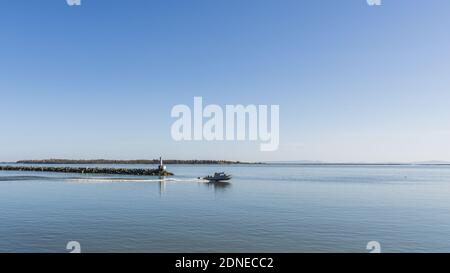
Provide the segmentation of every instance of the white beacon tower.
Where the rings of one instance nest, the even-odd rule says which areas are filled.
[[[159,168],[160,171],[165,171],[166,169],[166,167],[163,163],[162,157],[160,157],[160,161]]]

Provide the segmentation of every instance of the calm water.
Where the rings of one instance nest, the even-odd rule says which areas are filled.
[[[375,240],[381,242],[383,252],[450,252],[450,167],[428,166],[300,166],[281,165],[188,166],[168,166],[177,175],[161,182],[154,178],[137,178],[121,176],[90,176],[44,173],[0,172],[0,252],[66,252],[66,242],[74,240],[81,242],[82,252],[367,252],[366,243]],[[198,181],[196,177],[223,170],[235,175],[230,184],[214,185]]]

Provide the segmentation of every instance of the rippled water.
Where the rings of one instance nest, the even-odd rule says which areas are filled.
[[[442,166],[323,166],[269,165],[197,166],[177,165],[168,167],[176,176],[163,180],[153,177],[139,177],[13,172],[0,172],[0,252],[68,252],[65,248],[68,241],[79,241],[83,252],[367,252],[366,245],[369,241],[379,241],[384,252],[450,252],[450,167]],[[232,183],[212,184],[196,179],[215,171],[225,171],[234,175]],[[136,165],[128,167],[145,167]]]

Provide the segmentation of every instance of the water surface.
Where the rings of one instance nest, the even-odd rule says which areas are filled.
[[[383,252],[450,252],[450,167],[444,166],[311,166],[270,164],[272,165],[173,165],[167,167],[177,175],[163,180],[153,177],[141,177],[20,172],[0,172],[0,252],[67,252],[65,248],[68,241],[80,241],[83,252],[367,252],[366,245],[369,241],[380,241]],[[215,171],[225,171],[234,175],[232,183],[212,184],[196,179]],[[146,167],[141,165],[129,165],[128,167]]]

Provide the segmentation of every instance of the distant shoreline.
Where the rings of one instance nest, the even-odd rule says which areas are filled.
[[[277,165],[275,164],[284,165],[291,165],[310,166],[450,166],[450,163],[300,163],[278,162],[265,162],[262,164],[272,164]]]
[[[450,162],[421,162],[399,163],[356,163],[346,162],[342,163],[324,162],[291,162],[287,161],[247,162],[238,161],[216,160],[173,160],[169,159],[164,161],[164,163],[170,165],[285,165],[308,166],[450,166]],[[151,165],[159,164],[159,159],[155,159],[149,160],[145,159],[135,160],[119,160],[97,159],[82,160],[62,159],[47,159],[43,160],[22,160],[15,162],[0,162],[0,164],[26,164],[37,165],[41,164],[56,165],[60,164],[71,165],[79,164],[82,165],[102,165],[111,164],[124,165],[128,164]]]
[[[160,163],[159,159],[145,160],[147,159],[137,160],[117,160],[95,159],[83,160],[61,159],[47,159],[43,160],[22,160],[15,162],[18,164],[158,164]],[[219,165],[242,164],[262,164],[264,163],[252,162],[231,161],[221,160],[169,160],[164,160],[164,164],[181,164],[204,165]]]

